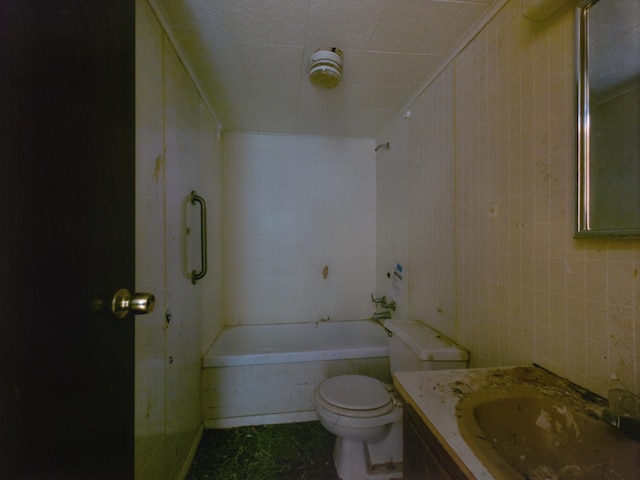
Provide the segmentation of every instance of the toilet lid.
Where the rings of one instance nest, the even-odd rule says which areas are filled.
[[[391,403],[391,397],[381,382],[374,378],[360,375],[342,375],[325,380],[318,388],[319,395],[327,402],[338,407],[353,410],[372,410],[381,408]]]

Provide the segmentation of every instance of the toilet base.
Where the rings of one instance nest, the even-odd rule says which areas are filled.
[[[375,442],[362,442],[341,437],[337,437],[333,455],[335,468],[338,475],[342,480],[397,480],[402,479],[402,420],[393,423],[389,432],[385,437]]]

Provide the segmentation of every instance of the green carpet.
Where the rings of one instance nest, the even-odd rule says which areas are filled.
[[[338,480],[331,456],[336,437],[324,429],[319,422],[273,425],[215,430],[205,430],[186,480],[203,480],[207,479],[228,480]]]

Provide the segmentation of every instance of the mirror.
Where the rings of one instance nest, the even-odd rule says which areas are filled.
[[[576,237],[640,237],[640,0],[586,0],[577,7],[578,138],[578,216]]]

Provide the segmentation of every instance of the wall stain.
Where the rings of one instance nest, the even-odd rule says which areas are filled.
[[[158,155],[155,161],[155,165],[153,173],[153,178],[157,183],[164,169],[165,163],[164,155]]]

